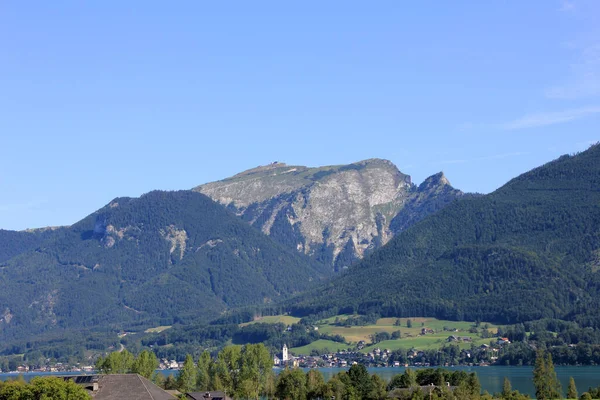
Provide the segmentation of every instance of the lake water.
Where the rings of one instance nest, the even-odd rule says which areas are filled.
[[[463,370],[469,373],[474,371],[477,375],[481,384],[482,390],[486,390],[490,393],[501,392],[504,378],[507,377],[511,382],[513,390],[518,390],[522,393],[535,397],[535,390],[532,381],[532,375],[533,367],[524,366],[520,367],[497,366],[481,367],[460,367],[444,367],[444,369],[453,370]],[[555,369],[565,394],[571,375],[574,379],[580,395],[590,387],[596,387],[600,386],[600,366],[557,366]],[[404,367],[398,368],[368,368],[370,373],[374,373],[389,381],[393,376],[404,372]],[[335,374],[346,369],[332,368],[320,368],[326,380]]]
[[[491,393],[501,392],[505,376],[510,380],[513,390],[517,390],[522,393],[535,397],[535,389],[532,382],[533,372],[533,367],[507,367],[492,366],[488,367],[443,367],[452,371],[456,370],[468,372],[475,372],[481,384],[481,391],[486,390]],[[569,377],[573,377],[580,395],[590,387],[595,387],[600,386],[600,366],[590,366],[580,367],[569,366],[565,367],[555,367],[556,373],[565,393],[569,382]],[[403,373],[405,368],[369,368],[369,372],[374,373],[389,381],[394,375]],[[326,380],[341,370],[334,368],[322,368],[321,370]]]
[[[487,367],[443,367],[449,370],[463,370],[469,373],[473,372],[477,373],[483,390],[493,393],[501,391],[504,377],[509,378],[514,389],[533,397],[535,393],[532,381],[532,375],[533,367],[524,366],[520,367],[491,366]],[[573,377],[580,395],[590,387],[600,387],[600,366],[557,366],[555,369],[565,393],[568,385],[569,377]],[[397,368],[369,368],[369,373],[374,373],[389,381],[394,375],[404,373],[404,367]],[[81,371],[71,373],[27,373],[22,375],[27,381],[36,376],[65,375],[82,375]],[[348,369],[334,368],[319,368],[326,380],[338,373]],[[0,380],[15,379],[19,374],[0,374]],[[165,375],[177,374],[177,371],[158,371]],[[278,368],[277,372],[282,371]]]

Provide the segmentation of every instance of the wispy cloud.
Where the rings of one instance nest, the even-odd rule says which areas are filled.
[[[574,9],[575,7],[575,2],[573,1],[567,0],[563,0],[561,3],[561,7],[558,9],[561,11],[570,11]]]
[[[564,82],[553,86],[546,90],[545,94],[548,98],[569,100],[600,95],[600,43],[583,48],[578,61],[570,65],[570,74]]]
[[[567,122],[583,118],[590,115],[600,113],[600,106],[589,106],[587,107],[556,112],[549,112],[526,115],[513,121],[507,123],[503,125],[503,129],[510,130],[522,129],[539,127],[553,125]]]

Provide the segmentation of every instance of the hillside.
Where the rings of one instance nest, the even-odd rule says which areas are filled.
[[[490,195],[457,201],[399,234],[384,247],[354,266],[345,274],[319,288],[289,302],[289,308],[295,315],[351,313],[375,313],[389,317],[427,316],[457,320],[482,320],[505,323],[546,318],[584,319],[587,324],[598,324],[598,316],[590,310],[597,310],[599,300],[600,238],[600,145],[576,155],[565,156],[517,177]]]
[[[308,255],[313,259],[333,266],[337,270],[347,267],[373,250],[388,242],[396,233],[400,232],[426,216],[436,212],[464,194],[453,188],[442,173],[430,177],[418,187],[412,183],[409,176],[399,171],[395,165],[386,160],[371,159],[347,165],[312,168],[275,163],[246,171],[227,179],[198,186],[194,190],[201,192],[229,208],[243,219],[286,246]]]
[[[309,288],[325,277],[329,269],[283,247],[239,219],[204,195],[192,191],[162,192],[155,191],[137,198],[119,198],[70,227],[59,230],[42,243],[35,243],[35,248],[0,263],[0,337],[5,340],[54,330],[92,328],[122,329],[132,325],[168,324],[192,318],[210,318],[231,307],[272,302]]]
[[[33,250],[46,240],[52,236],[56,230],[60,230],[65,228],[42,228],[40,229],[21,231],[0,230],[0,263],[27,251]]]

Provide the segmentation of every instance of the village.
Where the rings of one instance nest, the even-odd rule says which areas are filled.
[[[296,356],[292,355],[285,344],[281,352],[274,356],[273,361],[274,367],[284,368],[288,367],[311,368],[346,368],[355,364],[360,364],[370,367],[418,367],[463,365],[474,366],[487,366],[496,362],[505,345],[510,344],[510,340],[506,338],[497,338],[496,340],[492,340],[487,344],[460,349],[456,346],[445,346],[436,350],[421,350],[413,348],[405,352],[399,349],[395,350],[377,347],[366,353],[360,351],[367,345],[363,340],[359,342],[355,350],[342,350],[335,352],[317,355],[308,355],[300,354]],[[467,343],[472,343],[471,337],[461,337],[452,335],[447,338],[448,344]]]
[[[354,350],[345,350],[317,355],[292,355],[285,344],[280,352],[273,356],[273,368],[346,368],[356,363],[370,367],[419,367],[464,365],[475,366],[484,366],[493,364],[498,358],[498,354],[502,351],[503,346],[511,342],[506,338],[498,338],[494,344],[485,344],[467,349],[458,350],[457,357],[452,358],[456,362],[437,362],[443,360],[444,348],[437,350],[421,350],[413,348],[404,353],[400,350],[395,350],[376,348],[366,353],[359,351],[367,345],[364,341],[360,341]],[[95,369],[93,365],[87,365],[52,362],[49,358],[46,365],[30,365],[25,363],[18,365],[12,369],[0,370],[0,373],[54,373],[71,372],[94,373]],[[184,362],[172,359],[160,359],[159,364],[159,370],[165,371],[182,369]],[[471,342],[471,337],[462,337],[451,335],[447,340],[449,344],[456,342]],[[449,351],[449,358],[456,355]],[[435,359],[431,359],[432,354],[436,355]],[[446,349],[456,349],[452,347],[446,347]]]

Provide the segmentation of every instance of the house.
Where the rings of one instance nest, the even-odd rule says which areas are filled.
[[[459,341],[464,342],[471,342],[472,340],[472,338],[467,336],[458,336],[452,335],[447,338],[448,343],[449,342]]]
[[[195,400],[233,400],[227,396],[225,392],[219,391],[213,391],[211,392],[200,392],[186,393],[186,399]]]
[[[511,343],[508,338],[504,337],[500,338],[498,338],[497,343],[498,344],[500,345],[509,344]]]
[[[170,400],[176,398],[147,379],[137,374],[110,374],[108,375],[98,375],[66,376],[62,378],[66,380],[71,380],[87,389],[92,398],[96,400]]]

